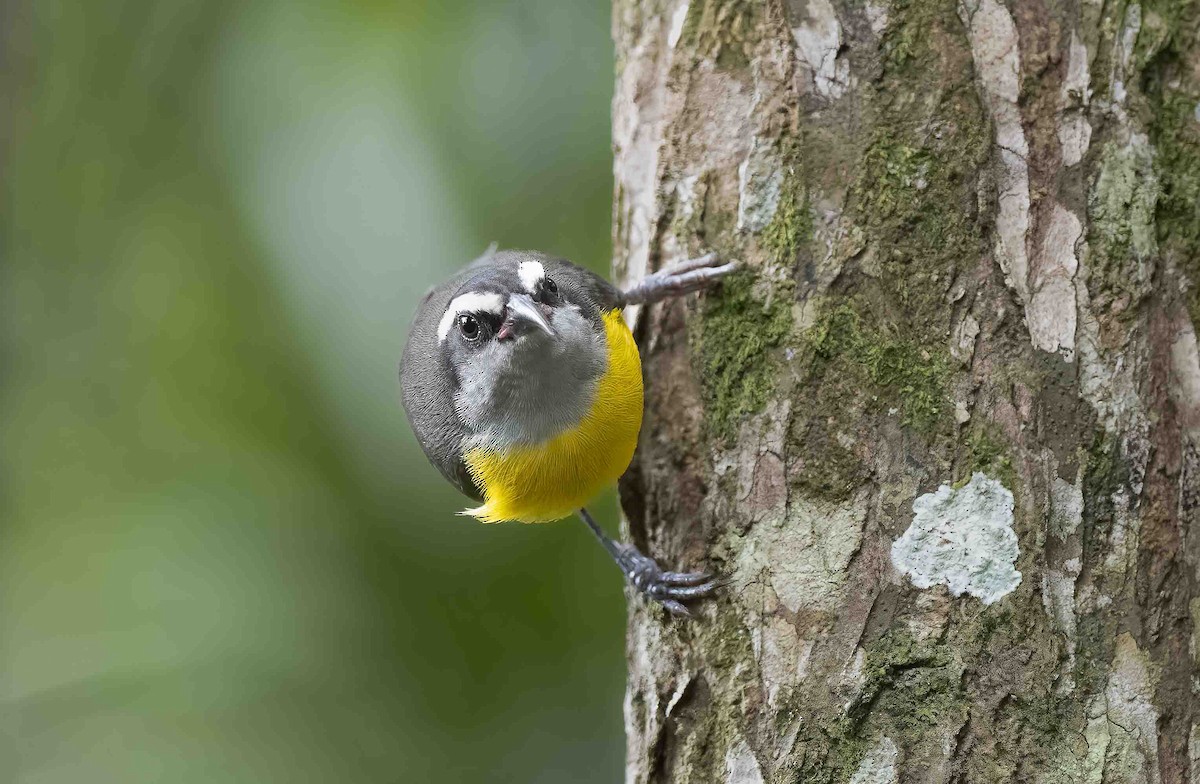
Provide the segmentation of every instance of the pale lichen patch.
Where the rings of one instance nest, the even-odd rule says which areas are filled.
[[[1185,431],[1200,437],[1200,348],[1194,328],[1187,318],[1183,317],[1179,322],[1178,328],[1171,345],[1171,361],[1172,371],[1170,387],[1171,397],[1177,408],[1180,423]]]
[[[1074,166],[1081,162],[1089,147],[1092,130],[1086,111],[1091,97],[1087,48],[1073,29],[1070,40],[1067,72],[1061,88],[1059,121],[1057,132],[1062,154],[1062,162],[1065,167]]]
[[[685,0],[676,10],[672,16],[670,28],[668,34],[668,45],[672,50],[676,47],[682,35],[688,12],[690,3]]]
[[[708,187],[707,173],[689,173],[681,176],[667,187],[668,192],[673,192],[674,200],[674,208],[671,224],[671,230],[663,233],[661,240],[661,251],[664,265],[681,262],[692,256],[693,252],[688,241],[697,232]]]
[[[1011,284],[1026,302],[1029,297],[1026,239],[1029,228],[1030,205],[1027,144],[1019,105],[1020,69],[1018,33],[1012,18],[1005,6],[995,0],[962,0],[959,7],[960,16],[967,27],[976,68],[995,127],[995,142],[1002,168],[998,181],[998,202],[995,220],[997,240],[996,255]]]
[[[1145,134],[1133,133],[1124,145],[1110,143],[1103,148],[1097,176],[1088,198],[1088,209],[1095,241],[1090,243],[1086,258],[1091,275],[1091,292],[1094,298],[1102,294],[1114,301],[1124,295],[1137,300],[1148,293],[1158,249],[1155,216],[1160,189],[1153,162],[1154,151]]]
[[[795,498],[789,504],[788,515],[776,521],[763,521],[755,525],[742,542],[733,577],[737,593],[756,606],[762,605],[753,599],[766,586],[770,587],[781,604],[793,613],[806,609],[824,611],[833,610],[840,599],[839,592],[845,581],[850,560],[861,545],[867,510],[868,494],[862,493],[848,504],[835,505]]]
[[[815,641],[800,638],[793,623],[781,615],[771,615],[760,631],[755,633],[754,645],[761,675],[765,687],[768,704],[775,706],[782,691],[804,679],[807,674]]]
[[[872,33],[877,37],[882,35],[887,30],[890,18],[890,9],[888,4],[871,2],[868,0],[864,8]]]
[[[1077,316],[1074,278],[1079,265],[1075,250],[1083,235],[1083,227],[1076,214],[1055,203],[1048,222],[1042,233],[1042,241],[1033,262],[1030,286],[1030,295],[1026,310],[1026,321],[1034,347],[1050,353],[1061,352],[1068,362],[1074,359]]]
[[[1103,559],[1103,574],[1110,579],[1117,580],[1123,579],[1136,570],[1141,518],[1131,510],[1131,498],[1127,488],[1121,488],[1111,496],[1113,516],[1108,542],[1108,550]]]
[[[755,137],[749,154],[738,168],[739,182],[739,192],[737,226],[738,230],[759,233],[773,220],[779,204],[784,175],[784,167],[778,151],[774,144]]]
[[[1107,433],[1113,434],[1143,428],[1144,415],[1137,389],[1141,368],[1133,363],[1114,360],[1103,351],[1100,324],[1093,311],[1089,286],[1080,281],[1076,291],[1079,319],[1077,333],[1077,346],[1080,369],[1080,387],[1083,398],[1093,407]]]
[[[1043,576],[1042,598],[1044,609],[1064,636],[1067,656],[1066,669],[1058,688],[1060,694],[1070,694],[1075,688],[1073,672],[1075,664],[1077,641],[1076,594],[1076,585],[1083,566],[1079,558],[1069,558],[1061,566],[1047,569]]]
[[[841,673],[840,684],[843,691],[855,694],[860,693],[865,681],[866,650],[860,646],[855,649],[854,655],[849,660]]]
[[[1129,633],[1123,633],[1117,638],[1115,655],[1105,694],[1108,718],[1115,748],[1109,751],[1109,761],[1115,759],[1129,777],[1117,780],[1159,782],[1158,759],[1158,711],[1154,703],[1155,684],[1146,655],[1138,649],[1137,643]]]
[[[987,604],[995,602],[1015,589],[1021,583],[1021,574],[1013,566],[1019,554],[1017,537],[1012,527],[1014,502],[1012,493],[1001,483],[977,471],[969,483],[958,490],[943,484],[937,491],[920,496],[913,503],[914,518],[908,529],[891,547],[892,563],[920,589],[945,584],[955,597],[968,593]]]
[[[898,750],[895,744],[889,737],[883,736],[878,741],[867,753],[849,780],[850,784],[894,784],[898,781],[896,765]]]
[[[1129,74],[1135,46],[1142,24],[1142,10],[1140,4],[1132,3],[1126,9],[1117,52],[1118,56],[1114,58],[1110,97],[1113,105],[1112,107],[1119,117],[1124,117],[1124,104],[1127,98],[1126,79]]]
[[[660,49],[657,25],[645,24],[637,27],[636,37],[624,44],[624,55],[619,65],[613,100],[613,135],[615,186],[616,247],[625,251],[618,259],[617,271],[623,282],[638,281],[649,272],[650,247],[654,237],[657,216],[657,178],[659,149],[662,145],[666,121],[661,90],[647,88],[666,80],[670,62]]]
[[[846,58],[838,56],[842,46],[842,29],[833,6],[828,0],[808,0],[807,20],[791,29],[798,59],[807,71],[817,93],[826,98],[837,98],[842,96],[850,85],[849,64]]]
[[[1062,541],[1077,531],[1082,520],[1083,504],[1082,488],[1078,485],[1069,483],[1062,479],[1056,477],[1052,483],[1051,492],[1050,532]]]
[[[955,325],[951,341],[950,352],[952,357],[964,365],[969,365],[974,357],[976,341],[980,332],[980,323],[972,314],[968,313]]]
[[[682,177],[676,185],[677,209],[678,218],[685,222],[690,221],[696,214],[698,196],[697,185],[701,175],[693,174]]]
[[[671,696],[668,700],[665,707],[664,715],[668,717],[672,716],[675,709],[679,704],[685,694],[692,683],[692,675],[688,673],[684,673],[680,678]]]
[[[739,737],[736,743],[730,746],[726,753],[725,760],[725,784],[763,784],[764,778],[755,756],[744,738]]]
[[[1189,781],[1195,784],[1200,781],[1200,725],[1192,724],[1191,731],[1189,737],[1188,750],[1190,774]],[[1197,108],[1197,118],[1200,122],[1200,107]]]
[[[1072,742],[1059,749],[1052,759],[1050,769],[1036,780],[1041,784],[1102,784],[1106,781],[1129,781],[1115,776],[1118,771],[1114,770],[1110,773],[1110,778],[1106,778],[1106,769],[1111,739],[1110,723],[1103,694],[1088,702],[1086,724],[1079,743]]]
[[[661,692],[682,695],[682,690],[670,689],[668,685],[674,683],[678,669],[678,660],[670,652],[664,637],[664,626],[659,623],[644,623],[632,625],[627,647],[630,675],[627,685],[623,707],[624,725],[627,729],[630,743],[657,737],[662,732],[667,712],[664,708]],[[627,758],[626,781],[639,781],[640,761],[631,755]],[[678,681],[684,689],[691,678],[685,674]],[[677,696],[672,698],[672,702],[679,701]]]

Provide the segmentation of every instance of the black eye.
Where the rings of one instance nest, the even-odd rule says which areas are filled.
[[[558,287],[551,277],[545,277],[543,283],[544,288],[552,294],[558,294]]]
[[[465,339],[472,341],[478,339],[480,332],[480,325],[478,320],[475,316],[468,314],[463,314],[458,317],[458,326]]]

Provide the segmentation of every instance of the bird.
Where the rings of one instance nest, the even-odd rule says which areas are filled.
[[[622,312],[628,306],[649,304],[709,287],[738,268],[737,262],[722,263],[713,252],[666,267],[623,290],[593,272],[566,259],[537,251],[498,250],[495,244],[449,279],[429,291],[419,303],[402,353],[399,372],[402,407],[426,457],[450,483],[477,505],[460,512],[486,523],[506,521],[549,522],[577,515],[589,528],[635,590],[679,617],[692,614],[684,603],[711,595],[722,580],[707,573],[667,571],[633,545],[609,538],[585,506],[626,471],[633,458],[643,417],[643,382],[639,349]]]

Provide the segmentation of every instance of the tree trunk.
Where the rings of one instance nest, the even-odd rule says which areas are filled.
[[[721,570],[732,582],[689,623],[637,601],[629,619],[627,721],[629,782],[1200,782],[1200,370],[1195,329],[1200,313],[1200,10],[1196,0],[1136,4],[1027,0],[616,0],[614,29],[619,69],[614,103],[616,271],[627,282],[672,261],[713,249],[747,268],[715,291],[634,314],[647,382],[647,412],[638,455],[621,488],[631,538],[666,565]]]

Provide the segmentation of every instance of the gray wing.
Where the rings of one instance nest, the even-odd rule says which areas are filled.
[[[462,283],[465,271],[428,293],[418,307],[401,360],[399,373],[403,405],[409,422],[426,456],[453,485],[466,495],[477,501],[482,501],[482,495],[474,483],[462,459],[461,444],[467,432],[454,409],[455,378],[438,349],[436,332],[437,324],[452,295]]]

